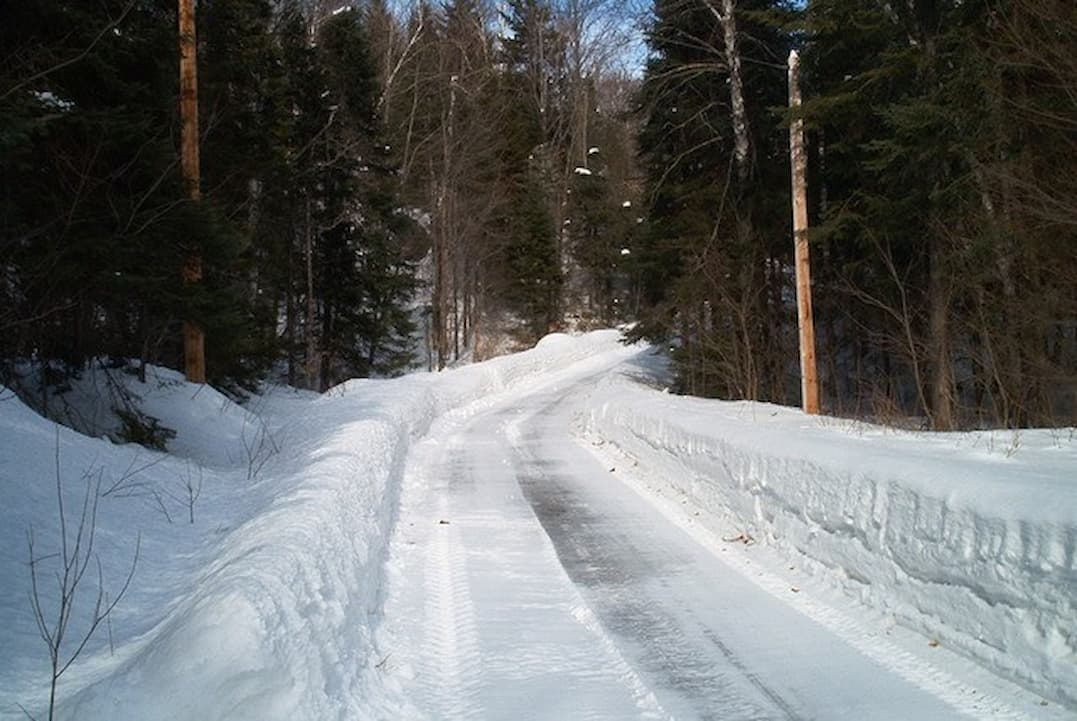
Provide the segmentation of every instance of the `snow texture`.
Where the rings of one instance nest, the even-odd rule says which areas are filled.
[[[137,555],[132,587],[59,683],[59,719],[305,720],[393,718],[385,702],[402,697],[376,641],[382,619],[390,539],[397,520],[403,473],[417,443],[440,417],[478,412],[549,382],[550,372],[581,362],[610,365],[627,354],[614,330],[580,336],[550,335],[531,351],[455,370],[380,381],[352,380],[321,395],[272,388],[241,408],[207,386],[190,385],[174,372],[151,368],[145,384],[123,373],[107,380],[89,373],[65,400],[68,412],[109,433],[108,406],[90,403],[91,389],[124,388],[140,408],[177,432],[165,454],[82,434],[44,419],[0,387],[0,654],[0,720],[25,719],[20,704],[42,719],[48,692],[48,656],[30,611],[27,533],[32,528],[46,614],[55,612],[54,553],[60,546],[57,492],[64,498],[70,536],[88,489],[100,493],[94,546],[106,592],[116,594]],[[1077,569],[1077,443],[1072,432],[933,434],[900,433],[850,422],[812,418],[775,406],[677,398],[616,377],[600,386],[580,420],[589,436],[614,444],[701,509],[711,526],[765,542],[847,593],[1037,692],[1077,710]],[[95,566],[76,598],[66,654],[85,633],[98,583]]]
[[[47,700],[48,658],[30,612],[26,530],[33,527],[38,557],[58,548],[57,475],[68,510],[69,531],[89,484],[100,478],[102,491],[120,481],[120,490],[100,497],[94,552],[101,558],[105,590],[114,594],[129,570],[138,537],[141,541],[132,588],[59,685],[59,719],[169,720],[368,719],[369,697],[377,695],[371,636],[378,620],[388,540],[396,511],[400,479],[410,444],[447,410],[493,402],[502,390],[524,387],[534,377],[617,346],[615,331],[580,336],[549,335],[530,352],[448,372],[381,381],[351,380],[318,397],[279,390],[255,402],[260,419],[206,387],[190,385],[167,371],[158,371],[145,386],[129,379],[156,416],[179,433],[172,444],[180,457],[85,436],[41,418],[3,388],[0,394],[0,578],[0,719],[24,718],[19,703],[39,717]],[[97,590],[95,573],[76,600],[70,639],[84,632]],[[202,485],[190,524],[183,501],[185,480],[197,477]],[[55,607],[55,592],[43,584],[45,608]]]
[[[1077,505],[1077,441],[1072,430],[933,434],[895,431],[857,422],[807,416],[797,410],[760,403],[714,401],[679,397],[649,389],[622,376],[596,391],[582,431],[595,443],[607,443],[645,467],[720,532],[763,542],[853,597],[992,670],[1072,708],[1077,707]]]

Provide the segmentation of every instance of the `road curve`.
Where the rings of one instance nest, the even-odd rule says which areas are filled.
[[[389,587],[384,606],[385,673],[398,688],[400,702],[395,718],[436,719],[719,719],[729,721],[764,719],[915,719],[919,721],[970,718],[757,585],[698,542],[620,481],[573,438],[571,427],[579,402],[602,374],[590,373],[563,372],[558,383],[468,415],[460,414],[441,421],[411,453],[389,563]]]

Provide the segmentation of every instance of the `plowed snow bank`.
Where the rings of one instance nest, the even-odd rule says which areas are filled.
[[[866,602],[1003,674],[1073,708],[1077,706],[1077,444],[1073,431],[986,432],[939,434],[900,432],[848,421],[808,417],[798,411],[766,404],[722,402],[671,396],[619,378],[596,392],[586,424],[588,434],[619,447],[731,532],[746,533],[779,549]]]
[[[107,634],[99,632],[60,683],[61,719],[270,720],[362,719],[379,689],[372,633],[378,619],[384,560],[407,448],[438,416],[533,382],[548,382],[548,372],[590,359],[610,365],[627,353],[614,330],[579,337],[549,336],[535,350],[439,374],[420,374],[387,381],[350,381],[316,398],[293,395],[263,402],[264,419],[248,419],[247,412],[166,372],[138,394],[154,400],[154,415],[173,425],[182,458],[88,437],[53,425],[4,392],[0,414],[0,575],[7,583],[0,596],[0,718],[21,718],[20,703],[40,718],[48,683],[47,657],[30,612],[25,533],[32,525],[42,554],[58,535],[54,457],[59,447],[61,481],[69,508],[77,508],[86,489],[85,473],[109,481],[137,468],[137,493],[102,496],[96,525],[107,587],[113,591],[130,563],[137,534],[143,542],[131,591],[118,608]],[[150,502],[194,470],[206,481],[192,524],[183,514],[169,519]],[[246,444],[261,438],[250,429],[271,429],[280,452],[267,457],[254,480]],[[72,638],[85,628],[97,579],[85,588],[72,622]],[[209,403],[221,407],[220,413],[204,413]],[[43,591],[51,608],[51,586]]]

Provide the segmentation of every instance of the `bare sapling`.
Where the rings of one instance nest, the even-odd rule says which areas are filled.
[[[50,664],[49,695],[47,720],[55,719],[57,683],[84,650],[100,625],[107,621],[130,587],[140,554],[140,536],[136,538],[134,553],[130,567],[118,592],[113,596],[106,592],[102,565],[94,547],[101,482],[101,475],[88,470],[81,475],[86,487],[78,517],[69,521],[65,504],[60,466],[59,439],[57,434],[55,459],[56,494],[59,531],[59,550],[48,554],[39,554],[32,525],[27,531],[27,540],[31,581],[30,605],[40,637],[47,645]],[[71,625],[76,609],[90,608],[87,626],[76,629]],[[56,598],[46,589],[50,577],[55,583]],[[96,593],[91,584],[96,573]],[[35,719],[29,712],[23,709],[28,718]]]
[[[139,495],[144,491],[147,484],[137,478],[141,473],[157,465],[169,457],[162,453],[158,454],[151,460],[141,464],[137,463],[140,457],[137,450],[124,472],[116,479],[103,488],[101,496],[106,497],[114,494],[120,497]]]
[[[187,510],[189,523],[193,525],[195,521],[194,512],[195,505],[201,494],[203,482],[203,469],[201,465],[197,465],[197,473],[192,473],[191,466],[189,461],[186,466],[186,471],[183,479],[183,495],[182,499]]]
[[[185,465],[185,473],[178,477],[177,489],[171,489],[165,486],[150,489],[150,496],[153,500],[154,506],[165,518],[169,524],[173,524],[173,518],[166,500],[178,505],[185,509],[189,524],[195,524],[195,506],[200,497],[203,488],[204,470],[200,464],[194,464],[195,471],[189,461]]]
[[[252,436],[248,436],[249,421],[244,423],[241,433],[241,439],[247,459],[247,480],[254,480],[269,460],[280,452],[280,449],[262,418],[258,418],[258,423]]]

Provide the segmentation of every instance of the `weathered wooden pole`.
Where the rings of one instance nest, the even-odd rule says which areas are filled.
[[[807,160],[804,145],[804,123],[798,112],[801,106],[801,96],[799,84],[799,57],[794,49],[789,56],[789,104],[795,116],[790,127],[790,138],[793,226],[795,249],[795,269],[798,316],[803,411],[809,414],[819,414],[819,390],[817,374],[814,325],[812,307],[807,203],[806,172]]]
[[[200,200],[200,170],[198,120],[197,67],[196,33],[194,0],[179,0],[180,101],[181,129],[181,165],[189,200],[196,202]],[[204,333],[194,321],[186,320],[183,325],[185,374],[189,382],[205,383]],[[188,284],[195,284],[201,281],[203,273],[201,250],[195,245],[189,248],[182,271],[183,281]]]

